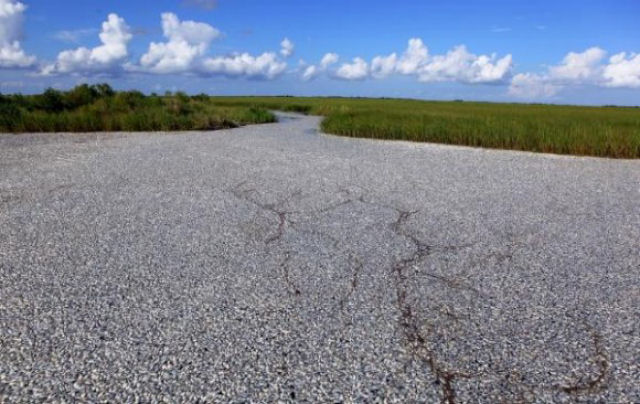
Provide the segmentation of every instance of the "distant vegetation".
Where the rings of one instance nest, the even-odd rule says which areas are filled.
[[[213,101],[216,105],[239,106],[252,106],[314,114],[326,116],[321,125],[324,132],[343,136],[439,143],[562,154],[623,158],[640,158],[640,108],[602,107],[478,103],[470,102],[436,102],[394,99],[262,97],[214,97]]]
[[[84,132],[107,131],[160,131],[183,130],[209,130],[234,127],[252,123],[275,122],[275,116],[261,106],[215,106],[207,95],[189,96],[183,93],[168,93],[162,96],[154,95],[147,96],[137,91],[115,92],[107,83],[96,85],[80,85],[67,92],[50,89],[39,95],[0,95],[0,132]]]
[[[116,92],[105,84],[91,86],[82,85],[66,92],[50,89],[39,95],[0,95],[0,132],[46,132],[211,130],[255,123],[274,122],[276,117],[268,110],[283,110],[325,116],[321,128],[327,133],[355,137],[416,141],[563,154],[623,158],[640,158],[640,108],[475,103],[458,101],[440,102],[394,99],[269,97],[211,97],[206,95],[190,96],[180,92],[146,96],[136,91]]]

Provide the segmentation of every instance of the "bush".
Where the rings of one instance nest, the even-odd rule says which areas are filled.
[[[39,109],[49,112],[59,112],[64,110],[64,101],[62,93],[52,88],[49,88],[40,96]]]
[[[83,83],[67,92],[62,92],[50,88],[40,95],[0,95],[0,132],[78,132],[101,131],[144,131],[167,130],[207,130],[238,126],[242,124],[273,121],[275,117],[265,109],[240,106],[217,108],[206,95],[191,97],[181,91],[165,97],[159,96],[146,96],[138,91],[115,92],[108,84],[87,85]]]
[[[92,104],[98,97],[99,95],[95,88],[91,87],[86,84],[82,84],[84,85],[77,86],[73,89],[65,94],[64,101],[66,108],[71,109],[75,109],[83,106]]]
[[[115,93],[115,92],[110,85],[105,83],[103,83],[92,86],[93,91],[95,91],[100,98],[111,97],[116,94]]]
[[[22,114],[20,109],[15,105],[7,101],[4,98],[0,100],[0,128],[5,128],[9,131],[14,131],[18,130],[21,126],[22,122]]]
[[[127,91],[125,92],[121,92],[116,94],[113,101],[113,104],[116,110],[123,112],[131,111],[138,107],[143,105],[145,97],[141,92],[137,91]]]

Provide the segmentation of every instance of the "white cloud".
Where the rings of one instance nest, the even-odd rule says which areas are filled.
[[[495,54],[490,57],[483,55],[479,57],[472,63],[471,68],[474,74],[470,81],[472,83],[495,83],[504,82],[511,74],[513,66],[513,58],[511,54],[509,54],[498,60]]]
[[[338,62],[340,56],[335,53],[326,53],[321,60],[320,67],[325,70],[330,66]]]
[[[604,68],[603,75],[605,81],[605,85],[609,87],[619,87],[640,88],[640,54],[632,53],[627,57],[627,53],[623,52],[611,57],[608,65]]]
[[[372,59],[370,65],[363,58],[355,58],[352,63],[346,63],[333,73],[332,77],[345,80],[362,80],[366,78],[382,79],[394,74],[398,74],[415,76],[420,82],[437,82],[450,81],[471,84],[486,83],[501,83],[506,81],[511,75],[513,63],[512,56],[508,55],[498,59],[496,55],[476,55],[469,52],[464,45],[456,47],[444,55],[430,55],[427,47],[420,38],[410,38],[407,48],[399,57],[397,53],[392,53],[386,56],[377,56]],[[303,79],[308,80],[315,77],[327,68],[323,67],[307,67],[303,74]],[[337,54],[332,61],[337,61]],[[333,54],[327,54],[326,58]]]
[[[266,52],[258,56],[253,56],[247,53],[237,54],[229,56],[218,56],[205,59],[202,64],[202,73],[212,75],[223,75],[233,77],[244,77],[256,79],[273,79],[280,75],[285,71],[287,64],[279,59],[275,53],[271,52]]]
[[[357,57],[354,58],[352,63],[346,63],[342,65],[337,69],[335,73],[335,77],[340,79],[347,80],[362,80],[368,77],[369,73],[369,67],[366,61],[361,58]]]
[[[461,45],[454,48],[445,55],[437,55],[431,58],[428,63],[420,67],[418,73],[419,81],[424,82],[432,82],[453,81],[472,84],[483,83],[496,83],[504,81],[510,75],[512,67],[512,56],[508,55],[498,60],[495,54],[490,56],[483,55],[477,56],[469,52],[466,47]]]
[[[310,65],[305,68],[303,72],[302,77],[304,81],[308,81],[314,78],[319,74],[319,70],[317,66],[313,65]]]
[[[381,56],[378,56],[373,59],[371,63],[371,73],[372,77],[377,78],[383,78],[388,76],[394,72],[396,68],[397,62],[397,56],[394,52],[390,55],[385,57]]]
[[[289,57],[294,54],[295,47],[294,43],[287,38],[285,38],[281,43],[281,48],[280,53],[285,57]]]
[[[23,50],[20,43],[21,32],[23,23],[23,15],[27,7],[23,3],[12,0],[0,0],[0,68],[23,68],[33,66],[36,60],[34,56],[27,55]]]
[[[634,53],[628,54],[624,52],[612,56],[609,60],[605,62],[606,51],[597,47],[593,47],[581,52],[570,52],[563,59],[560,64],[549,67],[545,73],[539,74],[526,73],[517,75],[513,78],[509,91],[511,95],[526,98],[542,98],[554,95],[566,88],[588,85],[593,86],[636,88],[640,87],[640,55]]]
[[[370,67],[362,58],[357,58],[351,63],[344,64],[334,73],[333,77],[349,80],[361,80],[369,77],[380,79],[396,74],[415,76],[420,82],[442,82],[447,81],[474,84],[504,83],[511,75],[513,63],[511,54],[498,59],[496,55],[476,55],[469,52],[465,46],[458,46],[444,55],[430,55],[427,47],[420,38],[413,38],[408,41],[407,49],[399,56],[395,53],[385,56],[377,56],[372,59]]]
[[[145,71],[164,74],[186,72],[192,70],[195,66],[196,61],[204,55],[208,49],[211,42],[220,36],[220,31],[208,24],[191,21],[180,21],[174,13],[162,13],[162,20],[163,34],[169,41],[161,43],[152,42],[149,46],[148,52],[141,57],[140,64]]]
[[[265,52],[256,56],[246,53],[233,53],[229,55],[207,56],[207,52],[212,41],[220,37],[220,31],[208,24],[192,21],[181,21],[174,13],[162,13],[162,31],[168,41],[161,43],[152,42],[149,46],[148,51],[141,57],[139,65],[128,65],[127,70],[159,74],[173,74],[190,73],[205,76],[221,75],[231,77],[244,77],[252,79],[274,79],[286,71],[287,63],[280,59],[275,52]],[[291,55],[294,49],[294,44],[286,38],[281,43],[281,52]]]
[[[413,38],[409,40],[407,49],[397,63],[396,70],[401,74],[409,75],[418,73],[418,70],[428,61],[429,53],[428,49],[420,38]]]
[[[565,80],[572,81],[592,79],[599,74],[600,63],[606,57],[606,52],[598,47],[592,47],[581,53],[570,52],[565,57],[560,65],[549,68],[549,75],[556,80]]]
[[[99,36],[102,43],[100,46],[90,49],[83,47],[72,50],[68,50],[64,51],[59,54],[55,63],[45,66],[42,70],[42,74],[46,75],[53,74],[82,73],[99,73],[112,74],[117,72],[122,68],[122,64],[126,59],[128,55],[128,44],[132,38],[131,30],[124,20],[117,15],[112,13],[102,25],[102,30]]]
[[[304,68],[302,75],[302,79],[305,81],[309,81],[315,78],[322,73],[327,71],[330,66],[338,62],[339,56],[335,53],[326,53],[321,60],[319,65],[310,65]]]

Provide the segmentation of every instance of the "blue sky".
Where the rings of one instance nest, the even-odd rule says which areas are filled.
[[[120,89],[136,88],[146,91],[184,90],[191,93],[386,96],[437,99],[640,105],[640,2],[636,0],[600,1],[467,1],[339,1],[175,0],[98,2],[94,0],[0,0],[0,91],[31,93],[50,86],[66,88],[82,82],[108,82]]]

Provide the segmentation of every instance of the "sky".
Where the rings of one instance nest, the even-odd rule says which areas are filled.
[[[599,105],[640,105],[640,1],[636,0],[528,0],[460,0],[449,2],[426,0],[327,0],[319,2],[295,0],[110,0],[0,0],[0,93],[35,93],[50,87],[67,89],[81,83],[107,82],[117,89],[136,89],[148,92],[182,91],[218,95],[269,95],[393,97],[444,100],[456,99],[501,102],[532,102]]]

